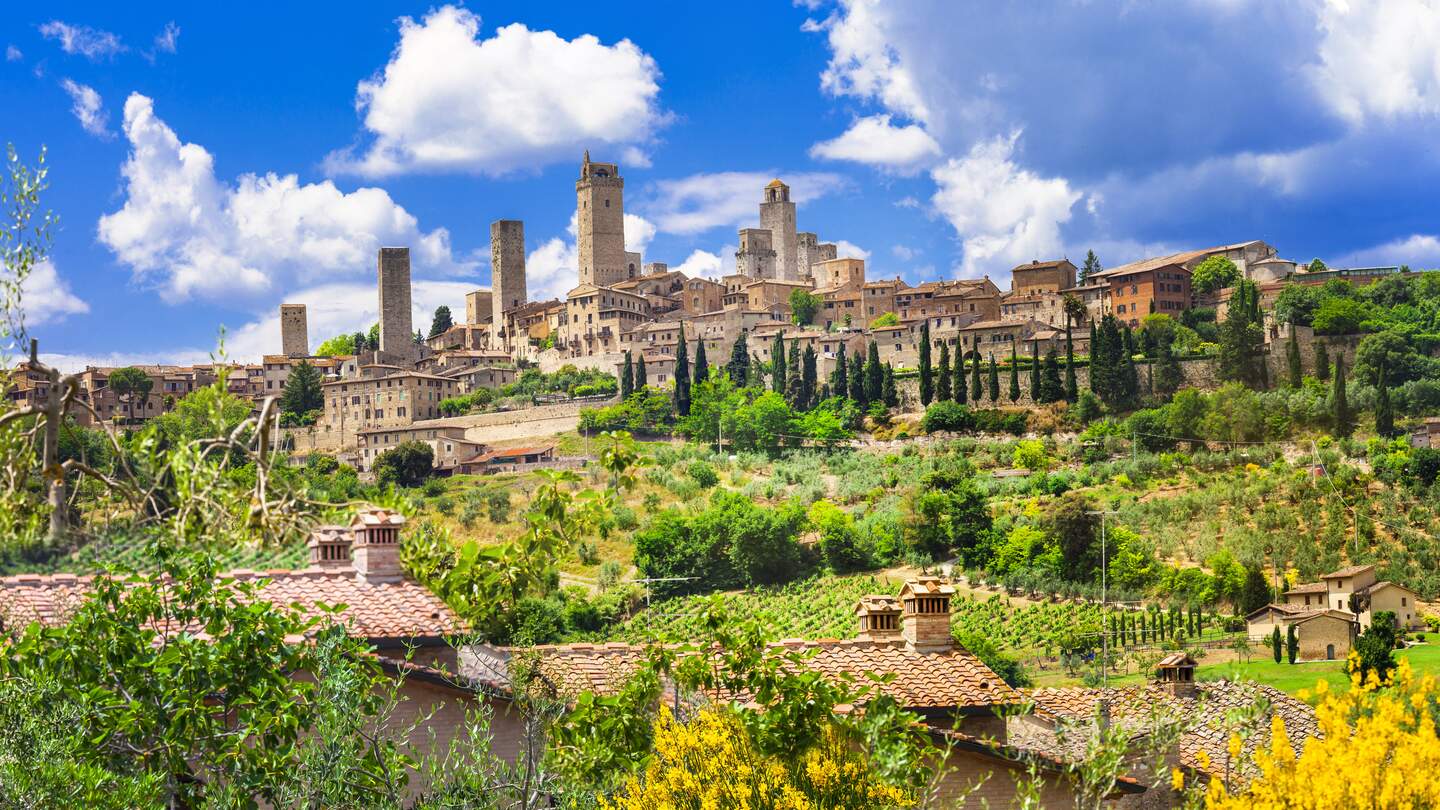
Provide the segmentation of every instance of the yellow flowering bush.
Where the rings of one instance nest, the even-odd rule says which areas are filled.
[[[656,810],[666,808],[702,810],[867,810],[874,808],[908,808],[917,802],[907,791],[879,782],[864,755],[833,730],[794,764],[758,752],[735,712],[721,708],[708,708],[686,724],[678,722],[664,709],[655,724],[654,754],[642,775],[628,779],[620,793],[600,805],[607,810]]]
[[[1205,804],[1212,810],[1366,807],[1378,810],[1440,807],[1440,739],[1436,735],[1435,714],[1440,684],[1433,675],[1416,676],[1406,660],[1401,660],[1391,678],[1382,683],[1372,674],[1364,683],[1354,674],[1350,690],[1332,693],[1323,680],[1316,686],[1317,716],[1323,737],[1309,741],[1300,756],[1295,755],[1284,732],[1283,720],[1275,716],[1270,749],[1255,754],[1260,774],[1245,790],[1229,795],[1218,779],[1211,782]]]

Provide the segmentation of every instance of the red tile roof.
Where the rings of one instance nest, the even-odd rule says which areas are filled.
[[[1351,565],[1329,573],[1322,575],[1320,579],[1345,578],[1357,575],[1373,569],[1374,565]]]
[[[323,617],[318,604],[347,606],[335,616],[353,635],[370,639],[396,639],[445,636],[462,632],[463,624],[456,614],[424,586],[414,582],[370,583],[360,581],[352,570],[301,569],[297,570],[252,571],[241,569],[221,575],[241,581],[263,581],[258,596],[277,605],[293,606],[306,618]],[[46,625],[60,625],[88,594],[94,577],[69,574],[23,575],[0,578],[0,628],[11,632],[36,621]]]

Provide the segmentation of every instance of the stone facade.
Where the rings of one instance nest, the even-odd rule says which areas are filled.
[[[379,351],[390,362],[411,362],[417,356],[412,321],[411,276],[410,253],[408,247],[383,247],[379,249],[378,264],[379,322]]]
[[[623,215],[623,181],[616,164],[591,162],[587,150],[582,164],[580,177],[576,183],[577,205],[577,244],[579,281],[581,285],[609,286],[628,278],[627,266],[630,262],[625,249]]]
[[[767,185],[763,192],[763,201],[760,206],[760,227],[771,232],[771,239],[776,255],[776,278],[784,280],[799,280],[800,274],[797,269],[797,233],[796,206],[790,199],[789,186],[777,179]]]
[[[481,325],[489,323],[492,319],[493,311],[493,297],[492,290],[481,288],[465,294],[466,309],[465,324],[470,325]]]
[[[307,312],[305,304],[280,304],[280,318],[282,351],[285,355],[293,357],[309,356]]]
[[[755,279],[777,279],[777,252],[773,246],[772,232],[766,229],[746,228],[738,231],[738,248],[735,254],[736,262],[736,274]]]
[[[505,334],[501,328],[505,323],[505,313],[522,306],[528,302],[524,232],[523,222],[514,220],[497,220],[490,225],[492,266],[491,308],[489,314],[492,323],[496,328],[492,330],[492,348],[503,348],[513,343],[517,336]]]
[[[439,418],[439,402],[460,393],[460,384],[455,380],[434,375],[402,372],[328,382],[322,386],[325,397],[325,413],[316,430],[316,442],[319,447],[348,448],[357,446],[358,431],[374,428],[405,427],[419,420]]]

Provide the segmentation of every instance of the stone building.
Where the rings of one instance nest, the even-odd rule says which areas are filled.
[[[811,267],[817,292],[829,289],[855,291],[863,289],[865,282],[865,260],[854,258],[840,258],[820,262]]]
[[[466,294],[465,299],[466,308],[464,325],[479,326],[489,324],[493,318],[493,289],[480,288]]]
[[[813,279],[813,267],[820,262],[838,258],[838,246],[833,243],[820,243],[817,234],[810,232],[802,232],[797,234],[797,268],[801,276],[801,280]]]
[[[287,356],[296,357],[308,356],[309,352],[306,305],[302,304],[280,304],[280,317],[282,352]]]
[[[736,275],[744,276],[752,279],[777,279],[777,253],[773,244],[771,231],[761,228],[745,228],[738,231],[738,248],[735,254],[736,264]]]
[[[908,288],[908,285],[897,276],[894,280],[881,280],[864,283],[862,296],[864,321],[866,326],[876,318],[886,313],[896,313],[896,293],[900,290]]]
[[[511,348],[514,336],[505,332],[506,313],[523,306],[528,302],[524,232],[523,222],[515,220],[497,220],[490,225],[492,279],[489,316],[492,324],[492,348]]]
[[[763,189],[763,200],[760,206],[760,227],[770,232],[775,256],[775,278],[789,281],[798,280],[801,274],[797,268],[797,233],[796,206],[790,199],[790,188],[778,179],[774,179]]]
[[[401,427],[371,428],[357,431],[358,469],[362,472],[371,472],[375,461],[381,454],[405,442],[416,441],[430,445],[434,454],[434,469],[441,474],[447,475],[456,471],[463,460],[472,457],[486,449],[485,444],[465,438],[466,427],[460,425],[448,424],[443,420],[434,420],[430,422]]]
[[[1190,270],[1185,266],[1184,253],[1130,263],[1091,275],[1090,281],[1108,284],[1111,309],[1120,322],[1137,329],[1146,315],[1165,314],[1176,317],[1191,306]]]
[[[325,403],[324,415],[316,426],[315,441],[317,446],[329,448],[349,448],[357,446],[358,431],[376,428],[406,427],[420,420],[439,418],[439,402],[461,393],[459,382],[450,378],[418,372],[375,368],[361,368],[361,378],[336,380],[323,384]]]
[[[1042,291],[1055,293],[1075,287],[1077,268],[1067,259],[1043,261],[1035,260],[1028,264],[1016,265],[1011,272],[1012,278],[1011,291],[1018,294],[1025,294]]]
[[[587,150],[583,159],[580,178],[576,183],[577,205],[577,244],[579,284],[606,287],[639,274],[625,248],[623,213],[623,180],[615,163],[592,163]]]
[[[641,326],[651,318],[649,302],[642,296],[609,287],[583,284],[567,293],[566,320],[561,329],[557,346],[563,353],[573,357],[597,355],[620,350],[623,337]]]
[[[412,320],[411,271],[409,247],[381,247],[378,256],[379,330],[379,351],[384,362],[412,362],[417,355]]]

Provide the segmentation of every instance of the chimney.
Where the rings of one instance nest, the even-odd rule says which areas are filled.
[[[926,575],[907,581],[902,588],[899,597],[903,606],[902,625],[902,636],[908,648],[921,653],[941,653],[950,651],[953,645],[950,623],[950,600],[955,592],[953,587],[938,577]]]
[[[355,539],[351,547],[354,564],[358,579],[367,583],[401,582],[404,578],[399,559],[399,530],[405,523],[404,515],[389,510],[371,508],[360,511],[351,523],[349,528]]]
[[[858,618],[858,628],[857,639],[868,641],[888,641],[899,640],[901,636],[900,624],[901,612],[901,605],[898,599],[887,595],[867,595],[860,599],[855,609],[855,614]]]
[[[352,570],[351,549],[354,536],[346,526],[324,525],[313,529],[307,542],[310,554],[310,565],[329,571]]]
[[[1196,690],[1194,675],[1197,662],[1186,653],[1178,652],[1165,657],[1157,664],[1156,679],[1162,689],[1177,697],[1194,697]]]

